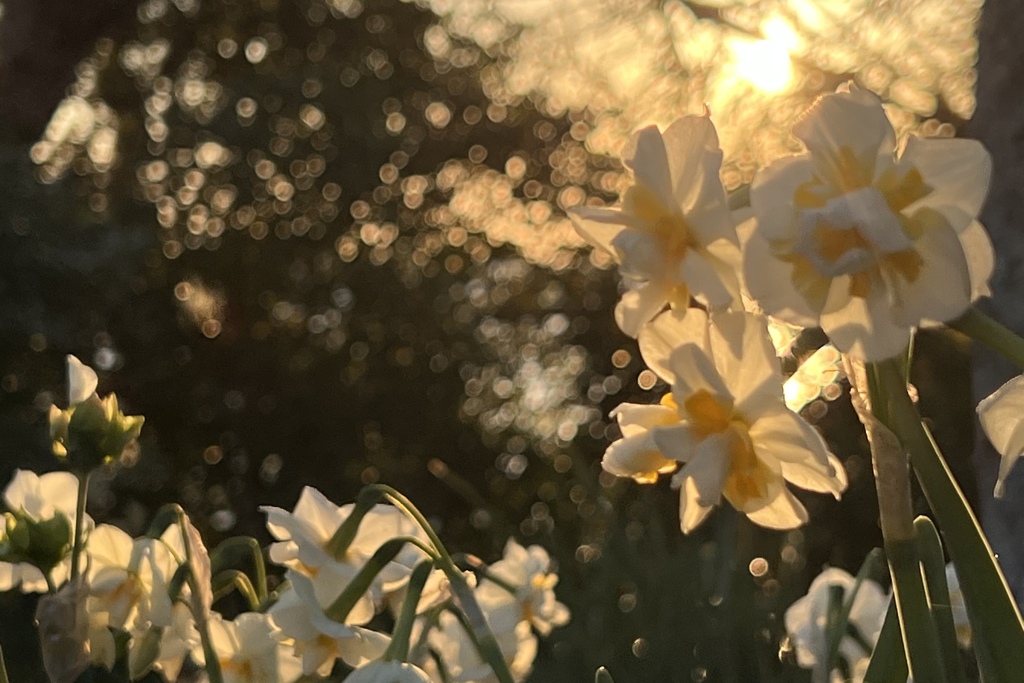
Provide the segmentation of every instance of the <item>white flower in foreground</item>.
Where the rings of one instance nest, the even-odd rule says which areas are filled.
[[[648,483],[683,462],[672,483],[680,489],[680,515],[682,532],[689,533],[701,523],[722,497],[760,526],[780,529],[793,528],[807,521],[806,509],[786,487],[786,481],[810,490],[839,496],[846,486],[845,473],[814,428],[785,406],[779,364],[762,318],[744,313],[719,313],[701,330],[693,311],[683,316],[666,312],[640,332],[640,348],[646,363],[673,387],[658,405],[623,404],[615,410],[624,437],[609,446],[601,464],[610,473]]]
[[[116,628],[141,628],[153,625],[163,627],[170,626],[172,621],[172,606],[168,591],[168,584],[179,565],[163,541],[149,538],[133,539],[123,531],[111,525],[100,524],[89,536],[86,548],[89,558],[88,580],[90,597],[88,603],[90,613],[104,615],[107,625]],[[177,527],[171,527],[166,534],[178,535]]]
[[[303,674],[328,675],[338,657],[354,668],[383,656],[390,641],[389,636],[354,625],[368,622],[374,615],[373,604],[364,600],[358,601],[344,623],[332,620],[325,611],[345,589],[354,573],[339,574],[338,570],[346,569],[345,565],[337,563],[322,566],[314,578],[310,578],[294,570],[289,570],[286,575],[292,586],[292,590],[284,592],[268,613],[283,636],[290,640],[296,657],[301,658]]]
[[[353,540],[343,558],[334,558],[327,552],[326,547],[336,530],[351,515],[354,505],[337,506],[313,487],[305,487],[293,511],[289,512],[273,506],[264,506],[259,509],[267,514],[267,528],[278,541],[270,546],[270,557],[272,561],[307,575],[314,575],[317,568],[334,563],[345,564],[358,569],[388,540],[401,536],[410,536],[426,541],[425,533],[401,511],[392,505],[377,504],[365,515]],[[406,544],[393,561],[381,571],[375,584],[375,593],[390,593],[404,586],[415,565],[426,556],[418,547]]]
[[[855,578],[841,569],[829,568],[822,572],[812,583],[807,594],[787,609],[784,620],[786,628],[796,648],[797,662],[801,667],[812,670],[812,683],[828,683],[833,680],[828,665],[830,635],[827,628],[830,603],[833,587],[839,592],[844,603],[848,600],[855,584]],[[840,644],[839,655],[846,660],[852,673],[859,672],[862,679],[865,665],[877,640],[888,606],[889,599],[874,581],[863,580],[853,600],[848,623],[856,629],[860,638],[844,635]]]
[[[995,449],[1002,457],[997,480],[994,491],[994,497],[1001,498],[1004,494],[1005,480],[1024,450],[1024,376],[1019,376],[1007,382],[977,405],[977,411],[982,428]]]
[[[291,683],[302,675],[301,661],[292,655],[278,639],[278,635],[268,615],[249,612],[239,615],[234,621],[227,621],[215,612],[209,622],[210,639],[217,656],[223,676],[224,683]]]
[[[717,135],[709,117],[686,116],[673,123],[662,134],[654,125],[636,132],[623,153],[624,164],[634,172],[635,184],[625,192],[620,208],[581,207],[569,212],[576,229],[588,242],[615,255],[622,276],[638,285],[626,293],[615,309],[616,322],[626,334],[635,337],[640,327],[668,305],[685,311],[692,296],[707,306],[724,307],[739,301],[738,279],[735,270],[738,264],[738,240],[719,174],[722,158]]]
[[[393,661],[386,662],[376,661],[354,671],[344,679],[344,683],[430,683],[431,679],[426,672],[410,663]]]
[[[548,635],[553,628],[568,623],[570,616],[568,608],[556,599],[554,589],[559,577],[550,570],[551,560],[546,550],[536,544],[525,548],[510,538],[505,547],[503,558],[488,567],[487,575],[495,578],[515,590],[514,597],[521,607],[523,620],[530,622],[541,635]],[[508,594],[506,588],[485,579],[481,584],[477,592],[492,594],[497,590]]]
[[[992,247],[983,227],[975,221],[987,191],[991,168],[989,154],[974,140],[910,138],[898,157],[895,134],[876,95],[857,87],[821,98],[792,130],[808,149],[808,154],[780,159],[757,174],[751,187],[751,203],[758,224],[744,248],[744,274],[747,288],[765,312],[800,326],[821,326],[841,351],[871,362],[894,356],[906,348],[911,328],[924,323],[950,320],[963,313],[974,299],[988,294],[987,282],[994,263]]]

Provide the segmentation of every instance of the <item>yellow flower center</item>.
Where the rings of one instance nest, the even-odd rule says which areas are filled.
[[[637,183],[627,191],[623,199],[624,212],[636,215],[644,224],[644,228],[653,235],[662,244],[667,258],[680,260],[684,258],[688,249],[697,245],[694,241],[690,227],[680,212],[664,205],[655,192],[641,183]]]
[[[692,429],[701,440],[712,434],[726,433],[729,441],[728,456],[729,460],[728,471],[722,493],[732,505],[740,510],[747,509],[751,501],[767,498],[769,482],[776,476],[756,455],[746,422],[735,413],[732,400],[718,397],[703,389],[690,396],[683,404]]]
[[[918,277],[924,262],[912,243],[921,236],[923,228],[901,211],[931,192],[916,167],[902,173],[891,167],[873,181],[874,167],[859,161],[849,147],[841,147],[831,161],[830,170],[823,179],[817,175],[797,188],[794,195],[794,202],[804,234],[798,243],[788,242],[773,245],[780,258],[792,264],[791,278],[796,290],[817,308],[823,307],[832,278],[841,275],[848,275],[850,296],[865,298],[870,295],[874,284],[896,277],[913,283]],[[893,239],[909,245],[904,248],[882,248],[880,231],[898,230],[903,234]],[[839,218],[856,221],[852,224],[839,225]]]

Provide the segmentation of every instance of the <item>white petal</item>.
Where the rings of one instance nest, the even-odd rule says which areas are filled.
[[[669,357],[674,349],[684,344],[695,344],[706,351],[708,347],[708,316],[702,309],[695,308],[675,309],[662,313],[640,328],[637,338],[641,355],[650,369],[667,382],[672,383],[674,378],[669,366]]]
[[[666,256],[663,241],[655,235],[647,231],[633,230],[623,230],[612,239],[611,244],[618,259],[620,272],[626,277],[639,280],[652,280],[657,279],[668,280],[676,278],[675,267]],[[672,271],[667,269],[672,266]]]
[[[699,504],[704,505],[715,505],[720,502],[724,486],[729,473],[730,453],[730,439],[727,434],[720,433],[711,435],[699,442],[693,457],[675,477],[677,479],[691,479],[695,483]]]
[[[701,504],[696,482],[690,476],[682,479],[679,487],[680,499],[680,525],[683,533],[688,534],[700,525],[715,506]]]
[[[755,174],[750,190],[751,209],[757,220],[756,230],[767,240],[784,240],[796,238],[796,209],[794,200],[797,189],[814,178],[814,167],[810,158],[805,155],[780,158]]]
[[[694,210],[698,211],[719,199],[716,195],[721,193],[721,200],[724,204],[724,193],[719,176],[722,157],[716,130],[708,116],[686,116],[677,120],[664,131],[663,138],[673,181],[673,191],[677,205],[689,216]]]
[[[653,440],[662,454],[672,460],[685,463],[693,458],[700,441],[686,424],[679,424],[674,426],[660,427],[652,432]]]
[[[772,457],[783,463],[791,463],[810,462],[821,471],[830,472],[827,448],[819,433],[802,418],[788,409],[780,400],[775,406],[759,415],[748,430],[756,451]]]
[[[962,314],[971,303],[971,279],[967,261],[960,240],[943,215],[931,209],[922,209],[913,215],[913,220],[924,228],[924,234],[916,240],[915,246],[923,262],[915,280],[908,281],[897,275],[892,278],[891,283],[895,297],[892,313],[895,323],[907,327],[916,326],[924,320],[948,321]]]
[[[892,318],[892,311],[885,293],[874,289],[867,298],[849,296],[849,277],[843,276],[833,280],[826,309],[821,315],[820,324],[835,346],[841,351],[862,360],[878,361],[893,357],[905,350],[910,339],[910,326],[898,325]],[[844,306],[833,306],[836,301],[844,302]]]
[[[1024,450],[1024,376],[1018,376],[1004,384],[994,393],[980,402],[977,409],[982,428],[995,449],[1002,457],[995,492],[995,497],[1002,497],[1005,479]]]
[[[925,184],[932,190],[929,194],[908,208],[909,213],[921,207],[933,207],[939,209],[949,206],[959,209],[970,220],[978,216],[988,191],[992,167],[991,157],[979,141],[966,139],[934,138],[925,139],[911,135],[900,159],[900,166],[911,165],[919,171]],[[966,224],[953,226],[957,231],[967,228]]]
[[[841,176],[839,169],[843,164],[838,156],[844,148],[852,152],[863,175],[862,184],[868,185],[875,177],[877,162],[880,155],[892,158],[895,148],[895,134],[877,95],[867,90],[859,88],[848,93],[837,93],[820,98],[793,128],[793,135],[803,142],[810,152],[819,175],[833,183]],[[839,187],[847,191],[852,188]]]
[[[601,463],[603,470],[620,477],[630,477],[643,483],[654,483],[659,473],[673,471],[676,467],[675,462],[666,458],[660,451],[650,432],[615,440],[607,449]]]
[[[734,292],[738,293],[737,287],[738,283],[734,283],[732,292],[723,282],[719,273],[708,259],[693,249],[689,249],[680,265],[680,275],[693,295],[700,302],[712,307],[724,307],[733,302]]]
[[[616,322],[621,330],[630,337],[636,337],[641,326],[655,317],[667,305],[670,289],[654,282],[647,282],[625,293],[616,306],[614,313]]]
[[[711,350],[715,366],[735,398],[738,411],[745,410],[744,402],[756,394],[782,399],[781,368],[769,335],[765,318],[744,312],[723,312],[712,314],[709,330]]]
[[[731,401],[732,396],[712,362],[702,349],[693,344],[687,344],[672,351],[669,362],[670,371],[675,378],[672,388],[672,393],[677,405],[682,408],[687,400],[697,392],[704,390],[719,398]]]
[[[637,404],[625,403],[619,405],[611,412],[610,416],[617,419],[619,427],[624,436],[628,437],[643,433],[655,427],[670,425],[680,422],[680,418],[675,409],[661,404]]]
[[[623,163],[634,172],[637,182],[652,190],[666,208],[675,208],[668,157],[662,135],[656,126],[649,126],[636,132],[624,151]]]
[[[95,393],[98,383],[97,375],[93,369],[85,365],[76,357],[72,355],[67,355],[67,374],[69,401],[69,406],[76,405],[86,400]]]
[[[604,208],[584,206],[569,210],[569,216],[576,231],[590,244],[617,256],[611,241],[622,231],[631,219],[628,215],[616,210]]]
[[[79,479],[69,472],[58,471],[45,474],[39,477],[39,488],[42,498],[55,509],[61,511],[73,521],[77,512],[77,498]]]
[[[981,297],[991,296],[989,282],[994,270],[995,263],[993,246],[987,231],[979,221],[972,221],[966,229],[958,234],[967,262],[971,285],[971,302],[977,301]]]
[[[792,281],[793,265],[776,258],[769,244],[759,231],[755,231],[745,245],[743,257],[744,266],[743,273],[745,284],[750,294],[764,312],[792,324],[804,327],[816,326],[820,307],[815,310],[804,296],[797,292]],[[822,280],[822,286],[827,288],[827,281]]]
[[[779,487],[777,495],[766,505],[759,509],[745,512],[749,519],[759,525],[768,528],[784,530],[799,527],[808,521],[808,515],[805,508],[784,485]]]

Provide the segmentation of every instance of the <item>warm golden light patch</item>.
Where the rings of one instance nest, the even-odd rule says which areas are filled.
[[[793,71],[788,49],[780,41],[770,39],[757,41],[735,40],[731,46],[735,56],[735,67],[739,76],[761,91],[770,94],[777,94],[787,90],[793,79]]]

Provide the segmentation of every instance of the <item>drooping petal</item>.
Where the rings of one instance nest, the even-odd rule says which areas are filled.
[[[1003,385],[991,395],[980,402],[976,408],[983,430],[995,449],[1002,457],[994,493],[995,497],[1003,497],[1005,479],[1024,450],[1024,376],[1018,376]]]
[[[827,447],[818,432],[802,418],[785,407],[784,403],[780,402],[767,410],[763,411],[749,427],[749,434],[756,451],[772,457],[782,463],[812,463],[809,466],[826,473],[831,473]]]
[[[967,139],[937,138],[922,138],[911,135],[908,140],[904,151],[900,158],[900,166],[910,166],[919,172],[924,183],[932,191],[906,209],[911,213],[919,208],[930,207],[941,211],[945,207],[954,207],[970,220],[979,214],[988,192],[992,168],[991,156],[979,141]],[[968,223],[953,225],[958,232],[966,228]]]

